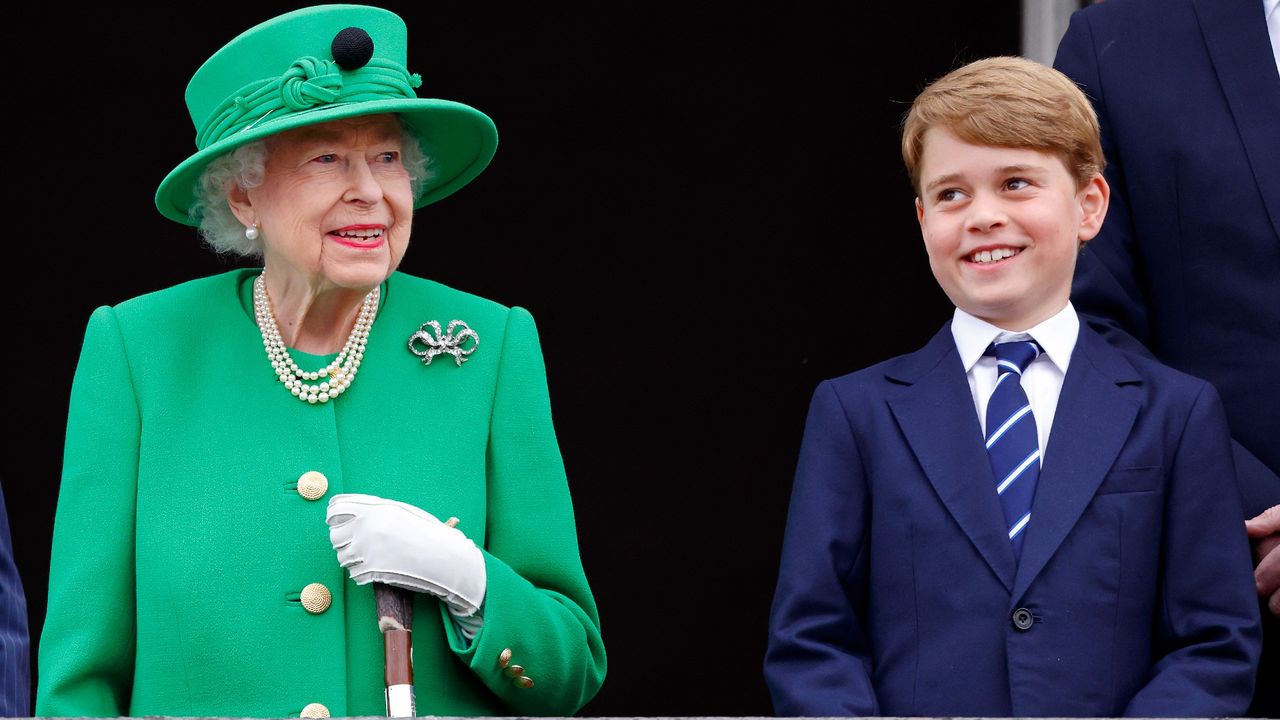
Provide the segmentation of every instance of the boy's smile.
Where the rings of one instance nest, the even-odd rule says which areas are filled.
[[[943,127],[932,127],[924,135],[917,214],[933,273],[944,291],[958,308],[1007,330],[1020,331],[1032,327],[1063,308],[1068,299],[1078,246],[1096,235],[1105,215],[1109,194],[1105,180],[1097,175],[1080,190],[1061,158],[1032,149],[983,146],[965,142]]]

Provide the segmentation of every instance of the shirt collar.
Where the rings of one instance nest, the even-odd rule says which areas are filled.
[[[1044,352],[1065,376],[1079,333],[1079,319],[1069,300],[1062,310],[1039,324],[1021,333],[1014,333],[1000,328],[957,308],[951,324],[951,331],[966,374],[971,371],[991,343],[998,339],[1002,341],[1030,338],[1038,342]]]

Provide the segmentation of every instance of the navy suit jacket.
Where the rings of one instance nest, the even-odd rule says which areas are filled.
[[[25,596],[13,559],[10,534],[2,488],[0,488],[0,717],[25,716],[30,715],[30,677],[29,642]]]
[[[1226,426],[1218,396],[1210,385],[1109,345],[1083,325],[1056,409],[1020,563],[1013,556],[969,385],[948,326],[922,350],[819,385],[811,406],[797,470],[764,668],[778,714],[834,716],[865,715],[1238,715],[1250,702],[1260,642],[1258,611]],[[1026,630],[1017,628],[1010,617],[1024,607],[1035,620]]]
[[[1080,256],[1071,302],[1114,343],[1142,343],[1164,363],[1212,382],[1221,394],[1233,436],[1245,513],[1250,517],[1280,502],[1280,267],[1280,81],[1265,24],[1262,0],[1112,0],[1076,13],[1058,51],[1055,66],[1082,86],[1098,112],[1112,198],[1105,225]]]

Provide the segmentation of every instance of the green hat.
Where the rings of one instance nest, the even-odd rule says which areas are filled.
[[[450,195],[478,175],[489,163],[497,147],[496,127],[486,115],[466,105],[445,100],[418,98],[415,91],[422,79],[405,68],[407,36],[405,23],[396,14],[379,8],[351,5],[325,5],[294,11],[251,28],[220,49],[197,70],[184,95],[195,128],[197,152],[179,165],[161,182],[156,194],[156,206],[165,217],[190,226],[199,222],[189,216],[199,175],[210,162],[239,146],[287,130],[340,119],[380,113],[396,113],[419,140],[430,161],[431,178],[414,205],[419,208]]]

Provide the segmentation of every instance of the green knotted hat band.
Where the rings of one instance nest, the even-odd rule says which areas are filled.
[[[198,178],[210,162],[241,145],[287,130],[362,115],[395,113],[418,139],[429,159],[430,178],[414,206],[421,207],[455,192],[481,172],[493,156],[497,142],[496,128],[486,115],[461,103],[416,97],[423,80],[405,67],[407,32],[403,21],[392,12],[367,6],[331,5],[308,8],[283,15],[250,29],[219,50],[194,75],[185,96],[195,130],[197,152],[174,169],[162,182],[156,194],[156,206],[164,216],[187,225],[199,224],[190,214]]]
[[[414,91],[422,82],[420,76],[412,75],[401,65],[390,60],[374,60],[361,68],[344,73],[335,61],[312,57],[297,59],[282,76],[250,83],[219,105],[214,115],[197,134],[196,145],[201,149],[246,129],[278,112],[294,113],[333,103],[361,102],[394,98],[416,98]]]

